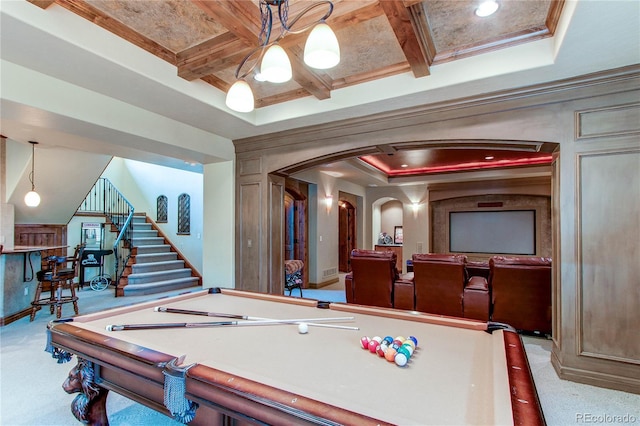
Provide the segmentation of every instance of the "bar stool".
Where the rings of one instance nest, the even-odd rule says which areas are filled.
[[[77,276],[79,261],[84,249],[84,245],[77,246],[73,258],[65,257],[51,256],[47,258],[48,264],[48,269],[42,270],[37,273],[38,283],[32,304],[32,308],[30,317],[30,321],[34,321],[36,312],[43,306],[49,306],[51,315],[56,311],[56,318],[60,319],[61,313],[62,305],[66,303],[73,303],[75,314],[78,315],[79,311],[77,303],[78,298],[75,291],[74,277]],[[47,291],[48,289],[50,293],[49,297],[42,297],[42,293]],[[70,289],[70,295],[63,295],[64,289]],[[68,263],[72,263],[70,267],[65,267]]]

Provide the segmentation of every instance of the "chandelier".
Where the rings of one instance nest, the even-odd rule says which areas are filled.
[[[238,112],[251,112],[254,108],[254,98],[252,90],[246,80],[248,76],[260,62],[259,70],[256,74],[256,80],[265,81],[273,83],[281,83],[289,81],[292,77],[291,63],[286,52],[278,43],[288,34],[299,34],[314,26],[306,42],[304,50],[304,61],[308,66],[318,69],[328,69],[337,65],[340,60],[339,44],[335,35],[325,21],[333,11],[333,3],[329,1],[319,1],[310,5],[300,12],[296,17],[289,21],[288,16],[289,0],[259,0],[259,4],[261,16],[261,30],[258,40],[259,45],[250,52],[241,62],[237,68],[235,74],[236,81],[227,92],[226,105],[231,109]],[[295,24],[306,14],[313,9],[324,6],[328,7],[327,13],[318,20],[299,29],[294,29]],[[280,23],[280,34],[271,42],[272,34],[273,14],[271,8],[276,6]]]

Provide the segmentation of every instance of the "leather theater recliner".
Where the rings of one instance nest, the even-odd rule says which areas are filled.
[[[351,251],[350,259],[352,271],[345,277],[345,289],[347,303],[393,308],[408,309],[403,306],[395,306],[394,301],[396,283],[400,286],[399,297],[402,301],[401,304],[413,304],[413,284],[410,279],[402,279],[396,268],[397,255],[391,251],[380,251],[356,249]]]
[[[464,289],[467,282],[466,263],[467,259],[466,255],[444,254],[425,253],[412,255],[414,275],[415,297],[415,309],[420,312],[457,317],[464,317],[463,306]]]
[[[551,334],[552,323],[551,318],[552,309],[551,298],[551,290],[552,262],[551,258],[537,257],[518,257],[494,256],[489,261],[490,274],[489,279],[492,295],[492,310],[491,321],[505,323],[520,331],[537,332],[543,334]]]

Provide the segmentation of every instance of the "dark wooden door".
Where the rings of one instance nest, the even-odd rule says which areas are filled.
[[[303,269],[303,288],[308,287],[308,273],[306,273],[308,266],[306,236],[308,232],[307,227],[307,203],[305,195],[287,188],[284,197],[284,259],[287,260],[295,259],[303,261],[305,265]]]
[[[350,203],[346,201],[341,201],[339,208],[339,272],[351,272],[350,257],[350,253],[356,246],[356,211],[354,206]]]
[[[288,193],[285,193],[284,200],[284,215],[285,219],[284,234],[284,260],[296,259],[294,250],[295,234],[295,201]]]

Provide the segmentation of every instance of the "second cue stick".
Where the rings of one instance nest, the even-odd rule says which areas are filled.
[[[185,322],[179,323],[160,323],[138,324],[107,325],[105,330],[110,331],[139,330],[148,329],[183,328],[213,327],[226,326],[251,326],[268,325],[297,324],[302,322],[323,321],[335,321],[349,319],[347,318],[322,318],[300,319],[271,320],[267,319],[241,322],[239,321],[227,321],[207,322],[189,323]],[[358,328],[343,326],[333,326],[335,327],[353,329]],[[322,324],[322,326],[331,326],[328,324]]]

